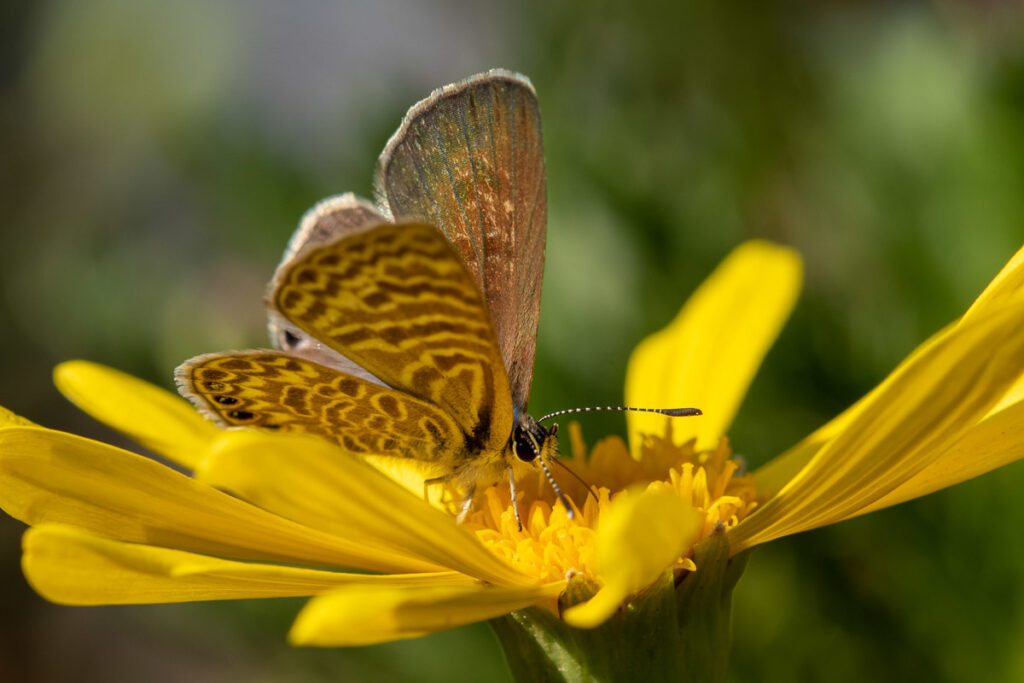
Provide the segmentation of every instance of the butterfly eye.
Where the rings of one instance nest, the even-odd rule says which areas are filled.
[[[234,410],[227,413],[227,416],[232,419],[242,421],[250,421],[256,418],[256,414],[249,411],[239,410]]]
[[[238,404],[238,399],[228,396],[221,395],[213,396],[213,400],[219,404],[229,406]]]
[[[524,462],[531,462],[536,459],[539,454],[538,446],[536,441],[523,426],[519,425],[515,428],[512,440],[512,448],[515,456]]]

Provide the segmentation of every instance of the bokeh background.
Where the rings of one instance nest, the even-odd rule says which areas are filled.
[[[87,357],[170,387],[173,366],[196,353],[266,345],[260,295],[300,214],[320,198],[346,189],[369,195],[375,157],[409,105],[438,86],[499,64],[531,76],[543,111],[549,187],[548,255],[532,408],[536,411],[618,402],[627,355],[636,342],[668,321],[691,291],[736,244],[756,236],[795,246],[806,258],[806,286],[796,311],[759,374],[731,432],[735,447],[755,466],[790,445],[868,390],[919,342],[957,316],[1024,241],[1024,22],[1015,2],[777,3],[610,2],[356,0],[282,3],[131,0],[5,1],[0,14],[0,404],[43,424],[121,443],[115,435],[75,411],[51,386],[50,369],[61,360]],[[731,681],[1024,681],[1024,466],[1016,465],[922,500],[758,549],[736,593]],[[20,523],[0,519],[0,681],[506,681],[501,654],[486,625],[412,641],[356,650],[295,650],[283,638],[300,600],[114,608],[68,608],[49,605],[29,591],[18,568]],[[587,437],[624,432],[620,415],[586,417]]]

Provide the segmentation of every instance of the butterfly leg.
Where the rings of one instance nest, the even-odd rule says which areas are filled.
[[[451,476],[440,476],[431,478],[425,479],[423,483],[423,492],[424,500],[431,503],[430,492],[431,487],[437,486],[446,487],[451,481]],[[441,502],[447,502],[447,498],[442,490]]]
[[[428,503],[430,499],[429,493],[429,489],[433,486],[444,483],[446,481],[446,477],[436,477],[434,478],[424,479],[423,484],[423,497]]]
[[[475,484],[467,493],[462,505],[459,513],[456,518],[457,523],[463,523],[471,510],[475,491]]]
[[[460,523],[464,522],[472,507],[475,490],[475,485],[465,495],[460,507],[460,511],[455,519]],[[424,480],[424,499],[430,502],[429,493],[430,486],[450,484],[451,476],[441,476]]]
[[[517,522],[519,531],[523,531],[523,524],[518,506],[517,493],[513,468],[509,466],[508,472],[511,502],[515,518]]]

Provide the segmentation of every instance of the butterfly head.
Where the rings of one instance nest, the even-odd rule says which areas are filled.
[[[509,440],[508,449],[515,458],[524,463],[536,463],[540,467],[555,493],[564,506],[570,519],[574,516],[573,506],[563,493],[554,479],[546,461],[557,462],[558,452],[557,437],[558,425],[553,425],[549,430],[531,416],[516,410],[514,414],[515,418],[513,431]],[[518,506],[513,468],[509,467],[509,483],[511,491],[512,505],[516,520],[521,531],[523,525]]]
[[[556,430],[549,430],[528,414],[524,414],[516,423],[511,436],[509,444],[513,455],[523,462],[532,462],[541,456],[549,457],[557,455],[557,445]]]

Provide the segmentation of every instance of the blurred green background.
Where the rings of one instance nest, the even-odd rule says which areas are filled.
[[[732,430],[733,445],[754,465],[764,462],[865,393],[922,339],[958,315],[1024,241],[1024,23],[1015,3],[807,3],[515,2],[499,6],[470,0],[253,3],[136,0],[6,1],[0,9],[0,404],[45,425],[123,443],[62,400],[50,383],[51,366],[70,357],[105,362],[170,388],[173,366],[198,352],[266,345],[260,296],[301,212],[323,196],[350,189],[368,196],[375,157],[408,106],[438,86],[496,65],[527,73],[537,87],[543,112],[549,186],[549,239],[532,411],[618,402],[627,355],[636,342],[668,321],[691,291],[736,244],[755,236],[796,246],[806,259],[806,284],[798,308],[760,372]],[[731,681],[1024,681],[1024,505],[1024,466],[1016,465],[922,500],[758,549],[736,593]],[[290,649],[283,638],[300,600],[117,608],[65,608],[47,604],[28,590],[18,568],[20,524],[3,517],[0,530],[0,681],[506,681],[499,649],[485,625],[369,649],[327,651]],[[624,431],[621,416],[586,417],[587,438]]]

